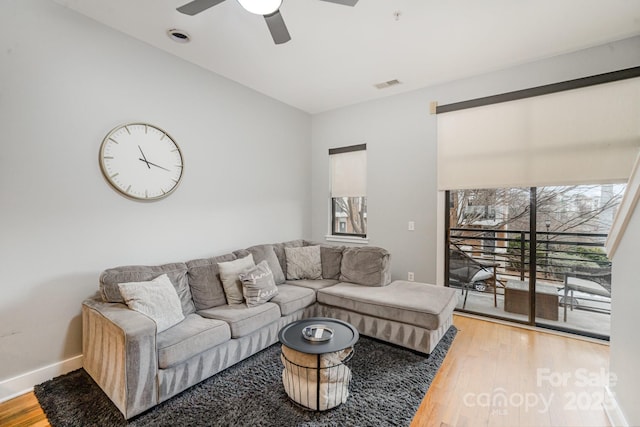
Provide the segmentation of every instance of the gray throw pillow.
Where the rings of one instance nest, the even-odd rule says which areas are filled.
[[[150,281],[122,283],[118,285],[119,290],[129,308],[145,315],[153,320],[157,326],[157,334],[173,326],[182,321],[185,317],[182,312],[181,302],[175,289],[166,273]]]
[[[265,303],[278,294],[278,290],[273,275],[267,262],[263,260],[254,267],[239,274],[239,278],[242,283],[243,289],[243,295],[248,307],[254,307]]]
[[[322,272],[320,248],[319,246],[307,246],[305,247],[293,248],[285,247],[286,260],[287,266],[287,280],[309,279],[313,280],[322,278]]]
[[[252,255],[250,253],[247,257],[241,258],[233,261],[218,263],[219,272],[228,304],[241,304],[243,301],[243,295],[242,284],[239,279],[238,274],[255,266]]]
[[[277,285],[284,283],[286,279],[275,251],[273,245],[269,244],[263,244],[250,247],[245,250],[237,251],[234,253],[239,257],[246,255],[247,252],[252,254],[254,261],[256,265],[264,260],[268,263],[270,269],[273,275],[274,280]]]

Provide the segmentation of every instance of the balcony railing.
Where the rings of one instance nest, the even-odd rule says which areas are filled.
[[[495,230],[479,228],[451,228],[449,234],[449,251],[458,250],[475,259],[494,262],[497,266],[497,273],[502,279],[515,278],[523,281],[530,276],[530,259],[534,256],[537,280],[562,283],[568,273],[587,274],[610,292],[611,288],[611,262],[606,256],[604,248],[607,234],[542,231],[536,232],[535,252],[531,250],[531,233],[527,231],[511,230]]]

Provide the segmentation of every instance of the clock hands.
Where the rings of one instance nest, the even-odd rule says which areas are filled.
[[[153,166],[170,172],[170,170],[154,163],[150,162],[147,160],[145,155],[140,146],[141,145],[138,145],[141,155],[142,153],[142,158],[139,158],[139,160],[145,163],[150,170],[152,168],[149,166]]]
[[[150,162],[147,161],[146,157],[143,152],[140,146],[138,144],[138,147],[143,157],[142,159],[138,159],[146,163],[148,168],[150,169]]]
[[[140,158],[139,159],[139,160],[144,162],[148,165],[147,166],[151,165],[158,168],[162,169],[166,171],[171,172],[170,170],[166,168],[156,164],[152,162],[147,161],[146,159]]]

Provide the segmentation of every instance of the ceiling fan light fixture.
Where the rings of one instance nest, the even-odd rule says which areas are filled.
[[[258,15],[269,15],[277,11],[280,7],[282,3],[282,0],[237,0],[244,9],[251,13]]]

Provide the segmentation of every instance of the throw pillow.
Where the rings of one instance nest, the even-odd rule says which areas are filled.
[[[306,246],[304,240],[298,239],[300,240],[294,240],[280,243],[276,243],[272,245],[276,254],[282,270],[286,279],[286,256],[284,248],[287,247],[299,247]]]
[[[308,279],[321,279],[322,277],[321,254],[319,246],[308,246],[304,247],[294,248],[285,247],[286,260],[287,266],[287,280]]]
[[[128,307],[149,317],[156,323],[158,334],[184,320],[181,303],[177,293],[167,274],[164,274],[148,282],[130,282],[118,284],[119,291]]]
[[[221,281],[223,285],[224,290],[228,304],[241,304],[243,301],[243,293],[242,284],[239,279],[238,274],[250,268],[255,266],[253,257],[250,253],[248,256],[232,261],[218,263],[218,267]]]
[[[246,250],[253,255],[254,262],[257,264],[262,261],[266,260],[273,275],[275,283],[278,285],[285,283],[285,276],[273,246],[274,245],[268,244],[258,245],[247,248]],[[239,256],[238,253],[235,254]]]
[[[254,307],[265,303],[278,294],[278,289],[275,282],[273,274],[266,260],[263,260],[254,267],[247,270],[239,274],[239,278],[242,283],[243,289],[243,295],[246,301],[247,307]]]
[[[190,285],[187,270],[185,263],[171,263],[157,266],[142,266],[138,265],[117,267],[108,269],[102,272],[100,276],[100,290],[104,301],[114,303],[118,302],[123,304],[125,301],[119,291],[118,285],[121,283],[150,281],[165,273],[172,282],[181,301],[183,314],[187,315],[196,312],[190,289]]]

